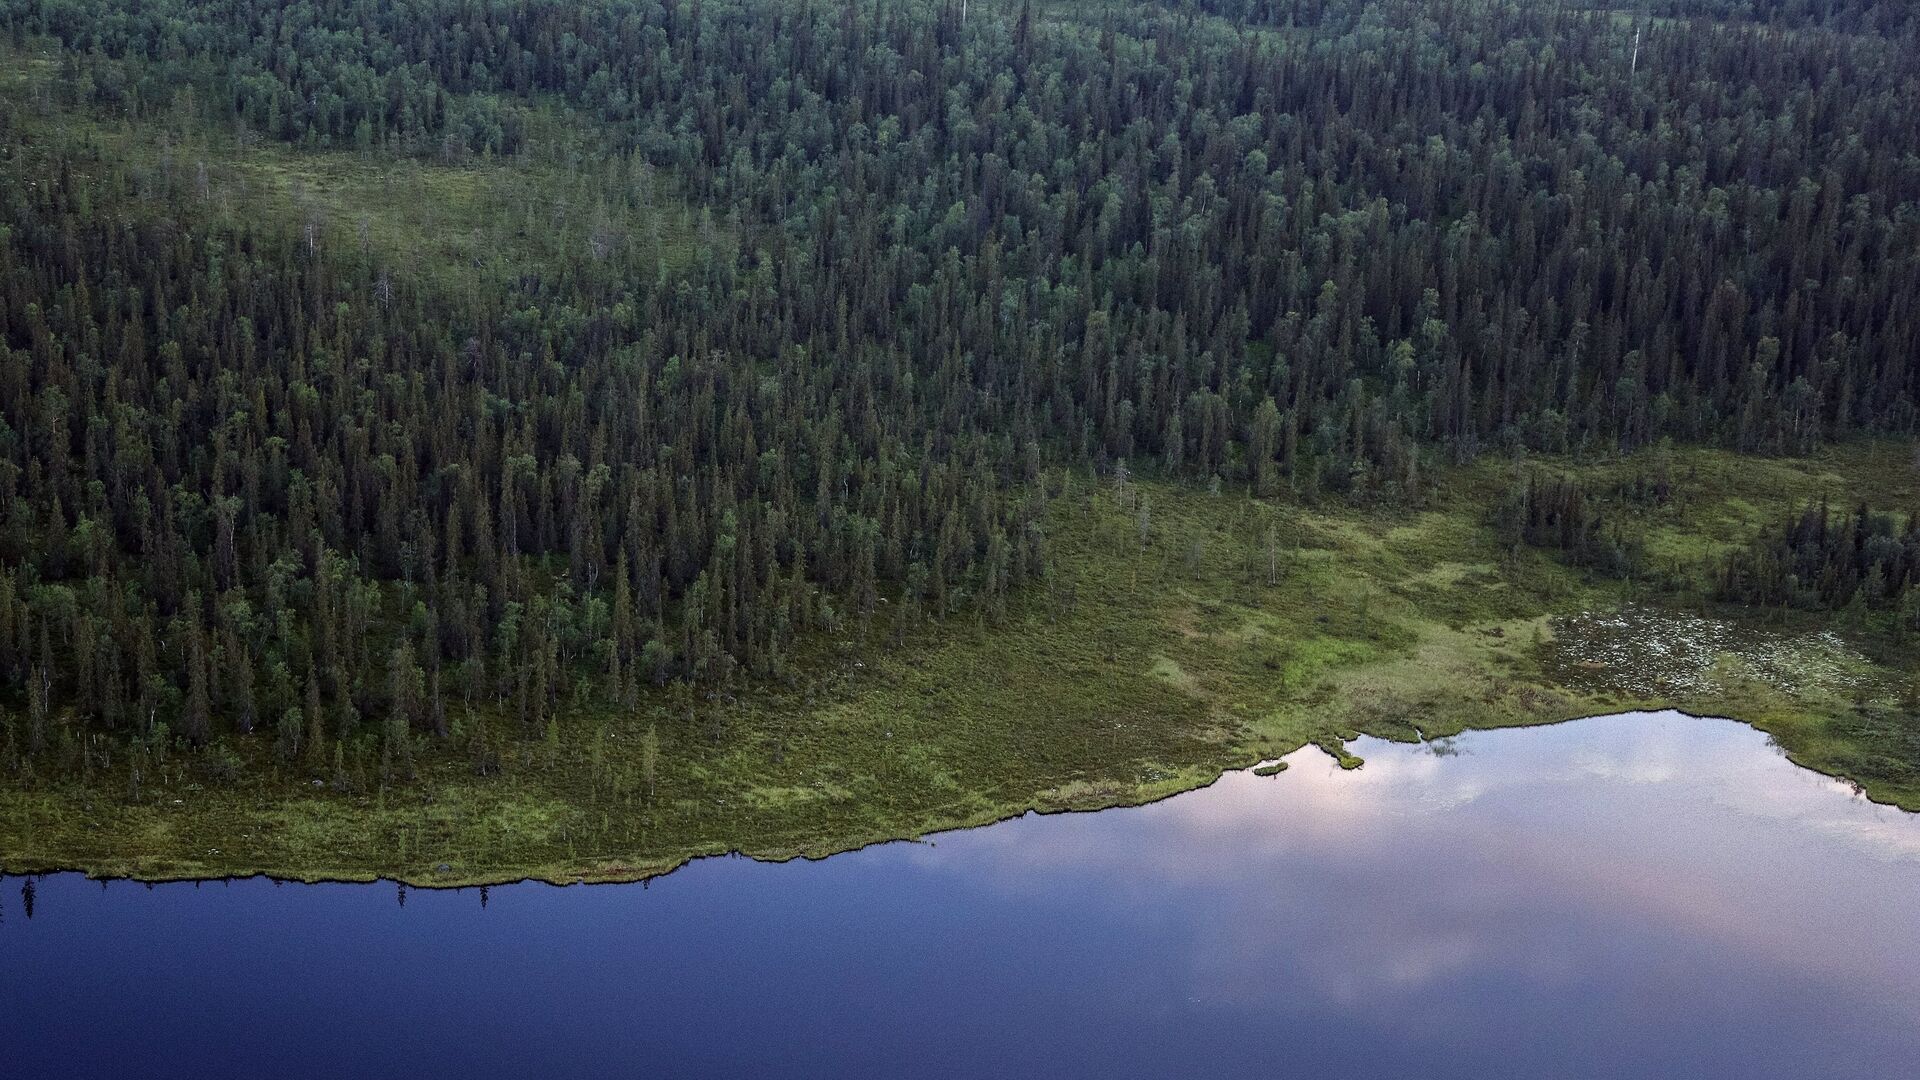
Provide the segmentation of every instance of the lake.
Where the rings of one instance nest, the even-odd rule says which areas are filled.
[[[847,1076],[1792,1077],[1911,1075],[1920,1064],[1920,817],[1869,803],[1844,784],[1795,767],[1746,725],[1658,712],[1408,745],[1359,740],[1364,768],[1343,772],[1319,749],[1301,750],[1276,777],[1243,772],[1153,806],[1022,819],[800,863],[704,859],[647,885],[510,886],[442,892],[373,885],[98,883],[73,874],[5,879],[0,896],[0,1070],[10,1076]]]

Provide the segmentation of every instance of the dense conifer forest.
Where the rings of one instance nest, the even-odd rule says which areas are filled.
[[[353,759],[398,785],[452,736],[479,775],[574,711],[632,711],[670,687],[710,697],[794,683],[812,642],[899,642],[942,619],[994,624],[1060,572],[1048,522],[1060,475],[1123,490],[1133,478],[1304,503],[1420,509],[1439,474],[1497,455],[1606,455],[1672,444],[1776,456],[1920,430],[1920,25],[1908,5],[1877,0],[1663,0],[1637,5],[1528,0],[1205,0],[1182,4],[776,0],[143,0],[0,0],[0,247],[0,772],[15,777],[128,766],[169,743],[228,759],[242,743],[347,789]],[[500,273],[402,260],[358,217],[296,202],[245,213],[217,150],[238,147],[476,174],[556,165],[538,134],[558,124],[585,135],[564,156],[567,196],[526,193],[493,218],[511,251],[561,236]],[[1762,605],[1870,606],[1920,630],[1920,559],[1912,520],[1821,511],[1726,558],[1717,594]],[[1575,484],[1534,479],[1494,515],[1516,543],[1554,548],[1597,572],[1632,577],[1644,559]],[[104,130],[151,131],[155,153],[121,153]],[[669,243],[654,217],[671,203],[688,223]],[[1650,481],[1607,499],[1659,503]],[[1129,503],[1145,545],[1153,509]]]

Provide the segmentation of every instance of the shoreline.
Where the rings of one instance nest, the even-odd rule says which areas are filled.
[[[1511,484],[1512,462],[1489,460],[1439,475],[1420,505],[1366,508],[1216,495],[1148,479],[1124,493],[1065,474],[1050,482],[1048,528],[1059,572],[1025,590],[998,624],[964,614],[921,629],[896,646],[878,629],[859,639],[819,642],[793,662],[799,681],[708,690],[668,685],[627,716],[590,706],[565,714],[546,738],[528,738],[480,706],[461,718],[500,755],[497,775],[475,775],[462,736],[422,743],[417,781],[339,790],[310,764],[279,762],[262,736],[225,739],[213,754],[173,748],[132,801],[123,753],[90,781],[46,775],[0,785],[0,865],[152,880],[214,879],[263,873],[290,880],[405,881],[410,887],[648,879],[698,857],[735,853],[768,861],[808,858],[1039,812],[1091,810],[1157,801],[1314,742],[1325,747],[1363,733],[1401,741],[1649,708],[1737,718],[1773,736],[1796,765],[1859,784],[1877,802],[1920,810],[1911,751],[1910,674],[1838,614],[1752,612],[1581,571],[1540,550],[1504,548],[1483,512]],[[1836,491],[1877,491],[1890,508],[1920,500],[1904,443],[1859,443],[1806,459],[1752,459],[1715,451],[1679,450],[1600,460],[1539,462],[1600,487],[1656,464],[1678,478],[1672,506],[1620,516],[1661,561],[1699,579],[1721,555],[1813,498]],[[636,748],[658,730],[658,785],[647,783]],[[1277,574],[1257,546],[1277,532],[1286,548]],[[205,772],[210,755],[240,762],[230,780]],[[1142,542],[1135,512],[1150,500],[1155,531]]]

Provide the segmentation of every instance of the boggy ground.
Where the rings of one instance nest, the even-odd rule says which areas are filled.
[[[1592,461],[1495,459],[1430,477],[1415,498],[1374,506],[1247,497],[1149,481],[1049,475],[1052,580],[1028,588],[997,625],[966,613],[892,641],[887,614],[815,644],[794,685],[663,691],[633,716],[576,709],[541,740],[518,739],[484,710],[460,714],[448,743],[423,749],[418,780],[381,786],[364,754],[340,770],[277,766],[265,739],[232,741],[212,752],[176,754],[134,793],[122,774],[12,782],[0,789],[0,861],[8,871],[67,869],[151,879],[261,874],[300,879],[396,878],[417,885],[638,879],[699,856],[735,850],[768,860],[814,855],[1037,811],[1092,809],[1158,799],[1313,741],[1334,750],[1356,733],[1408,739],[1656,706],[1738,718],[1769,732],[1798,763],[1852,780],[1876,799],[1920,811],[1920,713],[1913,662],[1866,620],[1732,610],[1703,599],[1717,557],[1811,498],[1901,510],[1920,504],[1920,473],[1904,443],[1839,447],[1812,459],[1757,459],[1690,449]],[[1657,469],[1673,480],[1673,498],[1658,508],[1621,501],[1608,512],[1647,545],[1656,583],[1600,579],[1536,550],[1509,548],[1490,525],[1488,509],[1531,467],[1575,473],[1597,489]],[[503,752],[500,772],[475,776],[469,750],[481,728]]]

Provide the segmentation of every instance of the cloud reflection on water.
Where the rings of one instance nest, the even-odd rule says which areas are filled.
[[[1665,968],[1705,962],[1832,984],[1835,993],[1899,1003],[1894,1012],[1920,1021],[1920,913],[1920,818],[1862,800],[1846,785],[1793,766],[1758,732],[1741,724],[1663,713],[1601,718],[1541,729],[1471,733],[1457,739],[1458,754],[1438,756],[1425,747],[1363,740],[1353,748],[1367,764],[1345,772],[1317,748],[1299,750],[1277,777],[1229,774],[1207,791],[1132,810],[1022,823],[946,837],[915,855],[919,864],[1031,900],[1092,885],[1110,908],[1153,920],[1171,906],[1185,912],[1190,997],[1259,1006],[1271,997],[1276,965],[1287,972],[1290,993],[1305,985],[1339,1006],[1402,1007],[1409,1021],[1445,1022],[1451,1007],[1431,991],[1491,972],[1538,987],[1573,985],[1615,964],[1665,979]]]

